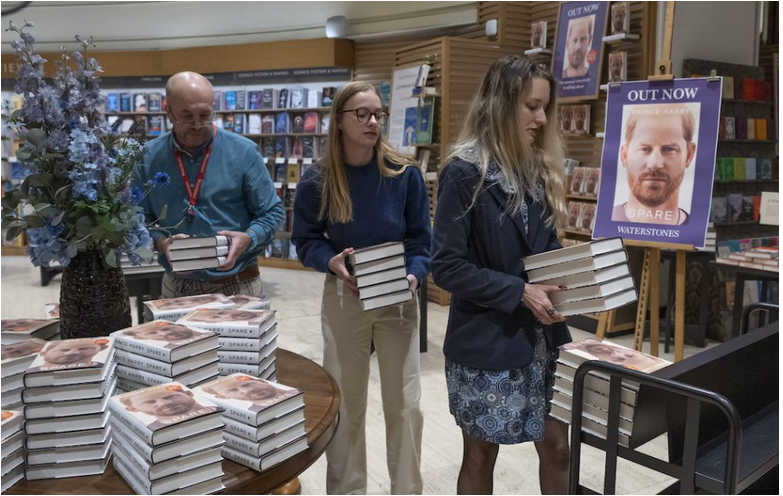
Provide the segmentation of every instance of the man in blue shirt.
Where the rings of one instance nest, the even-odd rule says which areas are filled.
[[[213,87],[205,77],[193,72],[182,72],[171,77],[166,84],[167,115],[172,124],[172,130],[149,142],[143,162],[138,168],[138,183],[144,184],[159,172],[165,172],[172,178],[169,187],[153,189],[142,202],[148,223],[157,221],[166,208],[166,219],[160,219],[159,224],[170,228],[170,232],[178,236],[203,236],[224,235],[230,238],[230,248],[224,265],[214,270],[203,270],[184,273],[170,273],[168,261],[170,238],[162,231],[151,231],[162,265],[168,268],[163,280],[163,298],[218,292],[226,294],[245,294],[264,297],[256,257],[271,240],[277,227],[284,217],[284,210],[256,144],[251,140],[216,127],[213,123]]]

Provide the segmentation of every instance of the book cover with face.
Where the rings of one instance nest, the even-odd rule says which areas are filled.
[[[637,351],[605,340],[603,341],[589,338],[581,341],[569,343],[561,346],[561,349],[573,355],[589,360],[597,360],[622,366],[629,369],[650,373],[672,364],[672,362]]]
[[[102,368],[111,358],[114,339],[110,337],[90,337],[48,342],[31,363],[26,372],[52,371],[88,368]]]
[[[246,310],[260,309],[264,310],[269,309],[269,301],[253,296],[238,294],[240,295],[231,295],[226,297],[232,301],[237,309],[248,309]]]
[[[257,327],[275,316],[275,312],[270,310],[249,310],[237,308],[230,309],[197,309],[177,321],[187,325],[200,326],[223,323],[232,325],[251,326]]]
[[[302,393],[297,389],[245,374],[235,373],[201,385],[194,389],[196,393],[218,403],[224,403],[235,409],[253,412],[259,412],[273,405],[297,396]]]
[[[4,333],[25,334],[29,334],[53,324],[52,319],[2,319],[0,322],[0,331]]]
[[[116,331],[111,334],[114,338],[128,342],[137,342],[155,348],[161,348],[172,350],[202,340],[210,338],[216,334],[211,332],[193,328],[183,324],[175,323],[163,320],[156,320],[136,326]]]
[[[224,410],[219,406],[205,397],[196,397],[189,388],[179,383],[173,382],[166,384],[158,385],[114,396],[110,398],[113,413],[118,412],[123,415],[130,416],[152,431]]]
[[[6,366],[12,364],[26,361],[31,363],[35,357],[43,348],[47,343],[42,340],[33,338],[33,339],[7,344],[0,345],[1,353],[1,357],[0,366]]]
[[[148,301],[144,303],[153,315],[177,312],[183,312],[192,311],[198,308],[231,308],[235,304],[224,295],[219,293],[198,295]]]

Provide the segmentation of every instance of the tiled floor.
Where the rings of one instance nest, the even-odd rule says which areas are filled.
[[[429,351],[421,355],[422,405],[425,419],[422,467],[425,494],[452,494],[456,492],[456,480],[461,462],[461,434],[449,413],[443,368],[444,361],[441,349],[449,309],[430,302],[428,310],[428,335]],[[320,328],[320,298],[324,276],[314,272],[261,268],[265,286],[279,321],[279,346],[300,354],[320,363],[322,358],[322,340]],[[44,303],[59,301],[60,277],[56,277],[47,287],[41,287],[38,269],[32,266],[26,257],[2,257],[2,318],[45,317]],[[495,494],[538,494],[537,458],[532,444],[502,446],[495,470]],[[368,489],[369,494],[389,494],[389,484],[385,458],[385,434],[380,395],[377,362],[373,357],[367,418],[368,461],[369,470]],[[618,473],[618,494],[654,494],[667,485],[668,477],[621,461]],[[597,451],[586,448],[583,453],[582,483],[595,490],[602,488],[603,458]],[[325,461],[322,456],[300,479],[304,494],[325,494]],[[666,456],[665,438],[657,438],[645,447],[646,452],[662,458]],[[632,335],[615,338],[621,345],[632,346]],[[589,337],[588,333],[572,328],[574,339]],[[698,348],[686,347],[686,357],[699,352]]]

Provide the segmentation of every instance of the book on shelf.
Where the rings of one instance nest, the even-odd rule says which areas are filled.
[[[262,134],[262,118],[261,114],[248,114],[247,119],[247,134]]]
[[[235,110],[247,110],[247,94],[246,90],[235,90]]]
[[[558,360],[556,374],[555,372],[556,379],[561,379],[558,383],[560,391],[572,395],[574,379],[578,366],[565,360]],[[609,382],[609,377],[604,374],[595,372],[590,374],[585,378],[584,387],[592,391],[608,397],[610,389]],[[620,394],[620,401],[631,406],[635,406],[638,398],[639,385],[635,382],[623,381]]]
[[[434,115],[435,109],[435,97],[425,97],[422,102],[421,106],[417,108],[418,116],[417,116],[416,139],[416,145],[427,145],[432,143],[433,137],[433,124],[435,119]]]
[[[218,246],[171,250],[169,257],[172,262],[175,261],[204,258],[217,257],[222,257],[227,256],[230,247],[227,245]]]
[[[132,112],[132,103],[131,105],[132,98],[131,94],[127,92],[119,93],[119,99],[120,109],[119,107],[120,112]]]
[[[627,255],[624,249],[600,254],[590,258],[582,258],[569,261],[554,265],[546,266],[531,270],[527,270],[528,282],[535,283],[557,278],[561,278],[585,272],[594,271],[615,265],[622,264],[627,264]],[[576,247],[564,249],[569,250]]]
[[[609,404],[609,397],[606,395],[585,387],[583,393],[583,404],[590,404],[608,412]],[[573,391],[574,383],[561,376],[555,375],[554,389],[555,393],[561,393],[562,397],[567,398],[567,406],[570,408],[572,404]],[[635,406],[621,401],[619,412],[620,416],[628,419],[633,420],[634,416],[634,410]]]
[[[318,133],[319,116],[317,112],[308,112],[303,114],[303,119],[304,119],[302,132],[307,133]]]
[[[635,288],[633,278],[629,275],[625,277],[596,285],[558,291],[550,294],[550,302],[556,307],[561,304],[581,301],[610,296],[610,295]]]
[[[216,349],[218,345],[218,336],[211,332],[164,320],[154,320],[139,325],[113,332],[111,336],[115,338],[115,345],[117,349],[149,357],[158,360],[169,362],[174,362]],[[197,304],[192,307],[197,309]]]
[[[107,442],[112,433],[112,429],[107,416],[107,424],[101,428],[51,434],[28,435],[25,439],[25,448],[28,450],[47,449],[64,448],[82,445],[87,445]]]
[[[21,465],[23,466],[26,460],[26,452],[24,448],[20,447],[2,458],[2,476],[4,480],[6,475],[7,474],[17,467]]]
[[[2,360],[0,363],[0,375],[3,380],[3,387],[5,388],[6,379],[12,376],[21,374],[29,367],[31,363],[46,344],[46,341],[35,338],[24,340],[2,345]]]
[[[198,309],[182,317],[178,322],[187,326],[211,331],[220,336],[235,337],[259,338],[276,325],[275,312],[270,310],[249,310],[232,308],[230,309]]]
[[[119,93],[107,93],[106,98],[106,112],[119,112],[120,110],[119,97]]]
[[[322,104],[324,107],[328,107],[332,105],[335,94],[336,96],[337,88],[335,87],[322,87]]]
[[[105,458],[95,460],[79,461],[55,464],[32,466],[28,466],[25,471],[25,477],[28,481],[32,480],[53,479],[77,477],[103,474],[109,459],[108,452]]]
[[[278,100],[279,96],[279,91],[276,89],[266,88],[261,91],[261,109],[272,109],[276,108],[276,104]]]
[[[123,350],[117,350],[115,353],[115,358],[118,364],[165,376],[172,377],[187,373],[218,361],[217,352],[218,347],[216,347],[193,356],[179,360],[175,362],[168,362],[152,358]]]
[[[148,94],[147,104],[147,108],[149,112],[163,112],[163,95],[159,92],[152,92]]]
[[[54,464],[83,461],[98,460],[102,460],[108,456],[112,443],[111,438],[107,442],[89,445],[84,445],[72,447],[29,451],[26,458],[28,466]]]
[[[248,99],[247,108],[249,110],[255,110],[262,109],[262,91],[247,91],[247,101]]]
[[[219,90],[215,90],[214,92],[213,90],[213,108],[215,111],[219,111],[223,110],[223,92]]]
[[[286,158],[289,154],[289,140],[285,137],[276,137],[274,143],[274,158]]]
[[[20,481],[24,479],[25,465],[24,463],[21,463],[10,469],[2,476],[2,481],[1,485],[0,490],[4,493],[14,485]]]
[[[305,420],[304,413],[304,405],[294,410],[286,411],[273,418],[268,419],[263,423],[257,426],[251,425],[237,420],[230,417],[224,416],[224,431],[245,439],[256,442],[264,440],[298,425],[303,424]]]
[[[273,340],[260,351],[255,352],[245,351],[234,351],[218,350],[218,356],[221,363],[248,364],[257,364],[261,362],[264,357],[268,356],[271,351],[277,348],[277,341],[275,337]],[[276,332],[276,330],[269,332]]]
[[[95,338],[80,338],[48,342],[24,372],[24,381],[25,387],[30,388],[38,386],[55,386],[104,381],[112,370],[113,348],[114,339],[110,337],[99,337]]]
[[[594,435],[605,440],[608,432],[608,426],[598,421],[595,417],[585,414],[583,409],[582,421],[582,431]],[[569,425],[571,424],[571,412],[570,408],[553,400],[551,403],[551,416]],[[620,430],[618,433],[618,441],[621,446],[629,447],[630,437],[631,433],[626,431]]]
[[[260,150],[263,157],[267,159],[275,158],[275,142],[274,138],[263,138],[260,142]],[[273,177],[273,174],[270,174],[270,177]]]
[[[308,90],[307,93],[306,108],[313,108],[320,107],[322,102],[322,92],[315,90]]]
[[[285,88],[279,90],[277,95],[278,95],[276,102],[277,102],[277,106],[274,108],[280,109],[284,109],[288,108],[289,94],[289,90]]]
[[[304,133],[304,114],[295,114],[291,120],[291,133],[299,134]]]
[[[224,235],[218,235],[214,236],[179,238],[172,238],[170,246],[170,250],[174,250],[198,248],[221,246],[228,246],[230,243],[230,238]]]
[[[271,134],[275,132],[275,119],[274,115],[270,114],[264,114],[261,118],[261,134]]]
[[[355,251],[348,256],[350,264],[355,267],[360,264],[405,253],[405,245],[401,242],[388,242],[355,250]]]
[[[203,450],[223,446],[223,427],[220,427],[170,442],[154,446],[150,444],[138,434],[114,417],[110,423],[112,427],[112,432],[116,442],[121,442],[140,454],[145,460],[152,464],[160,463],[176,458],[193,454]]]
[[[295,87],[290,89],[290,108],[295,108],[297,109],[306,107],[308,95],[308,90],[303,87]]]
[[[284,430],[275,433],[259,441],[254,441],[228,432],[224,432],[224,438],[226,442],[224,446],[237,450],[255,457],[261,457],[303,437],[306,438],[305,424],[304,419],[298,423]]]
[[[404,289],[406,290],[381,295],[360,300],[359,303],[363,311],[367,311],[406,302],[413,298],[413,292],[409,289]]]
[[[146,320],[175,320],[199,308],[232,308],[235,304],[224,295],[219,293],[209,293],[209,294],[145,301],[144,316]]]
[[[269,300],[253,296],[240,294],[226,296],[228,299],[232,301],[237,309],[254,310],[268,310],[270,306]]]
[[[236,91],[232,90],[225,91],[223,96],[224,100],[222,110],[227,111],[231,111],[236,110]]]
[[[1,453],[3,458],[20,449],[24,446],[24,433],[20,430],[9,436],[4,440],[2,442],[2,449]]]
[[[330,114],[326,113],[322,113],[324,114],[321,114],[320,123],[320,132],[326,134],[324,133],[328,133],[329,126],[330,122]]]
[[[103,397],[88,399],[70,399],[56,402],[36,403],[25,404],[25,416],[28,420],[33,419],[58,418],[79,415],[86,415],[99,414],[105,411],[108,399],[114,391],[116,383],[116,378],[112,377],[106,380],[110,383]]]
[[[164,130],[164,117],[159,115],[149,116],[148,123],[148,134],[151,136],[159,136]]]
[[[2,319],[0,322],[0,337],[3,345],[29,340],[33,338],[44,340],[49,339],[59,333],[59,320],[47,319]]]
[[[115,450],[113,463],[116,470],[138,494],[168,494],[174,491],[189,487],[201,482],[223,476],[222,465],[221,461],[214,462],[195,468],[152,481],[142,475],[134,469],[132,464],[120,450]]]
[[[563,248],[528,256],[523,258],[525,269],[528,271],[540,268],[559,264],[574,260],[589,258],[602,254],[623,250],[624,247],[622,239],[618,237],[613,237],[594,241],[566,248]]]
[[[224,446],[222,450],[223,457],[230,460],[258,471],[264,471],[290,458],[298,453],[307,449],[307,440],[305,435],[292,442],[262,457],[256,457],[230,447]]]
[[[125,462],[139,475],[145,480],[154,481],[183,472],[209,465],[222,461],[221,446],[214,447],[171,459],[158,463],[152,463],[130,445],[116,439],[112,451],[119,451]]]
[[[106,424],[110,415],[108,408],[104,413],[65,417],[54,419],[32,419],[25,422],[24,429],[26,435],[48,435],[68,432],[92,430],[103,428]]]
[[[247,116],[244,114],[239,113],[233,114],[234,126],[233,131],[238,134],[242,134],[246,133],[247,129]]]
[[[0,392],[5,393],[15,390],[20,389],[24,387],[23,380],[24,372],[23,372],[12,375],[7,376],[2,378],[2,384],[0,387]]]
[[[133,112],[147,112],[148,108],[147,105],[147,93],[143,92],[133,94]]]
[[[284,134],[290,132],[288,131],[289,123],[289,117],[288,113],[283,112],[275,114],[274,133],[280,134]]]
[[[576,301],[554,305],[558,312],[563,316],[580,315],[587,313],[601,312],[621,307],[637,301],[637,294],[635,288],[631,288],[623,291],[606,296],[599,297],[587,300]]]
[[[143,385],[144,387],[165,384],[169,383],[173,381],[181,383],[188,387],[192,387],[215,377],[219,374],[219,362],[215,351],[215,358],[212,362],[195,369],[177,375],[171,376],[159,374],[147,370],[134,368],[124,365],[117,365],[116,372],[118,379],[122,379],[127,382]]]
[[[150,445],[155,446],[222,427],[223,423],[221,416],[223,408],[202,396],[196,397],[189,388],[176,382],[171,382],[111,397],[109,407],[112,417],[134,432]]]
[[[225,416],[256,426],[260,425],[285,413],[293,411],[304,405],[304,395],[298,389],[244,374],[233,374],[215,380],[197,387],[194,391],[197,396],[205,397],[211,401],[222,406],[225,410]]]

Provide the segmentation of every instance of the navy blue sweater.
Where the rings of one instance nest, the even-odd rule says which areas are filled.
[[[348,247],[357,249],[393,241],[405,241],[407,273],[414,275],[420,283],[429,273],[431,229],[427,191],[422,175],[416,167],[410,167],[402,174],[395,178],[382,177],[375,159],[362,166],[345,166],[353,207],[353,220],[348,223],[330,223],[319,218],[322,191],[321,170],[320,164],[316,164],[306,171],[297,189],[294,207],[294,220],[292,240],[296,247],[298,256],[304,265],[321,272],[328,272],[328,260]]]

